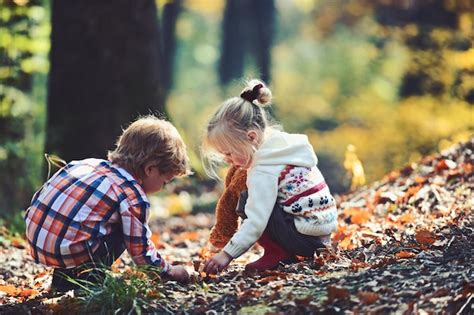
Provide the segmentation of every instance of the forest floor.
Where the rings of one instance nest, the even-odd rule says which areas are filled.
[[[441,154],[426,157],[421,161],[389,174],[380,181],[361,188],[352,193],[339,197],[339,230],[333,235],[333,247],[320,252],[312,259],[288,265],[281,265],[275,270],[253,274],[243,273],[244,265],[261,255],[261,249],[257,246],[234,262],[226,271],[215,277],[209,277],[199,271],[202,261],[209,253],[205,250],[208,233],[214,219],[210,214],[187,215],[153,222],[152,227],[157,234],[154,240],[162,254],[171,261],[185,265],[193,277],[187,286],[169,282],[154,281],[153,285],[140,293],[131,305],[115,300],[114,309],[126,314],[131,307],[139,305],[143,313],[171,313],[214,314],[218,312],[261,313],[368,313],[425,314],[429,313],[474,314],[474,218],[473,214],[474,166],[473,138],[468,143],[460,144]],[[104,301],[81,297],[81,293],[54,294],[48,290],[51,278],[51,270],[35,264],[27,254],[24,239],[7,237],[8,231],[0,231],[0,314],[13,314],[91,313],[105,310]],[[125,254],[112,270],[125,280],[128,274],[139,273],[129,268],[130,260]]]

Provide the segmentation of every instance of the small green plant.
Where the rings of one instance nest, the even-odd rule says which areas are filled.
[[[160,286],[159,271],[155,270],[151,270],[148,266],[146,269],[142,268],[129,269],[123,273],[116,274],[107,269],[103,268],[100,272],[104,274],[104,281],[97,283],[83,280],[67,279],[71,282],[79,286],[78,295],[78,300],[83,305],[85,313],[92,312],[98,314],[139,314],[148,309],[151,299],[155,299],[160,297]]]

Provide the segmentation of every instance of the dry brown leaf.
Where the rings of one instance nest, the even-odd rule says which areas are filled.
[[[350,297],[350,293],[348,289],[340,287],[338,287],[334,285],[329,285],[327,286],[328,296],[328,301],[331,302],[338,299],[338,300],[342,300],[347,299]]]
[[[240,296],[241,299],[246,299],[257,298],[262,295],[263,292],[261,290],[257,289],[248,289],[250,290],[246,290],[241,293]]]
[[[408,258],[412,258],[416,256],[416,254],[412,252],[405,251],[401,251],[394,255],[398,258],[403,259]]]
[[[418,243],[425,245],[430,245],[434,243],[437,239],[437,237],[434,233],[424,229],[417,231],[415,235],[415,239],[416,239]]]
[[[373,292],[362,291],[358,293],[359,300],[360,299],[365,305],[369,305],[374,303],[379,299],[379,295],[378,294]]]
[[[293,301],[297,304],[295,305],[303,306],[310,305],[308,304],[312,301],[313,297],[312,295],[308,295],[308,296],[302,299],[299,299],[297,298]]]

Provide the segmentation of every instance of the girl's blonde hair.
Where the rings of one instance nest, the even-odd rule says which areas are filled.
[[[223,147],[232,152],[236,152],[243,153],[249,160],[257,148],[250,143],[248,139],[248,132],[252,130],[259,134],[260,140],[264,137],[266,130],[275,126],[271,126],[266,112],[263,107],[270,104],[272,98],[272,94],[269,88],[260,80],[254,79],[247,82],[246,86],[242,91],[239,97],[234,97],[227,100],[221,104],[208,123],[206,135],[203,144],[204,167],[207,173],[212,177],[216,178],[216,167],[221,164],[224,158],[222,154],[218,149]]]
[[[169,122],[152,115],[141,117],[129,125],[118,139],[116,149],[108,152],[108,159],[112,162],[124,167],[140,178],[144,177],[145,166],[149,163],[155,163],[161,174],[185,175],[190,173],[189,168],[189,160],[186,151],[186,146],[180,135],[174,126]]]

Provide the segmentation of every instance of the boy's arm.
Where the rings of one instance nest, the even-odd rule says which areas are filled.
[[[134,262],[138,265],[152,265],[161,268],[162,273],[167,273],[170,269],[171,265],[164,260],[157,251],[155,246],[151,240],[152,233],[147,222],[149,207],[149,203],[143,203],[131,206],[126,209],[122,209],[121,213],[122,221],[123,235],[127,249]]]

